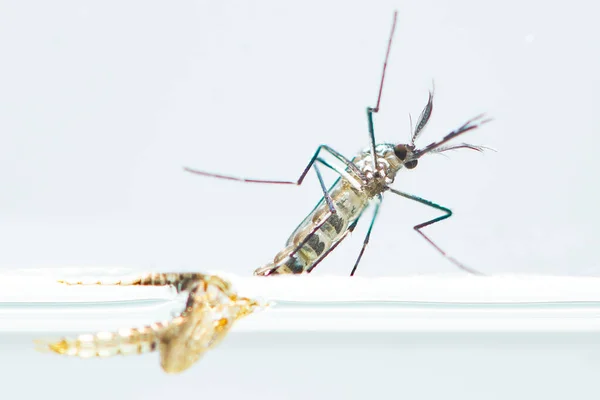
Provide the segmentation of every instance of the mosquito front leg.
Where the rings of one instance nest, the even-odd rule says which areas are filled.
[[[373,170],[377,170],[377,162],[376,145],[374,133],[373,118],[373,113],[377,113],[379,111],[385,77],[387,66],[388,61],[395,29],[397,21],[397,10],[394,13],[392,26],[388,42],[383,68],[378,95],[377,102],[375,107],[367,107],[368,126],[370,143],[370,147],[372,158],[372,164]]]
[[[437,245],[426,235],[421,230],[422,228],[444,220],[452,216],[452,210],[422,198],[390,188],[389,190],[393,193],[428,206],[446,213],[444,215],[414,226],[414,229],[441,254],[447,259],[459,268],[471,274],[478,275],[484,275],[483,273],[468,267],[461,263],[453,257],[449,255]]]

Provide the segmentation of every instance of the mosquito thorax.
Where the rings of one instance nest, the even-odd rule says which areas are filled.
[[[394,153],[394,145],[387,143],[379,144],[375,147],[376,157],[376,165],[374,165],[371,149],[367,148],[362,151],[352,160],[355,165],[362,173],[366,181],[363,182],[363,187],[364,193],[371,197],[383,192],[393,182],[398,171],[402,166],[402,162],[398,159]]]

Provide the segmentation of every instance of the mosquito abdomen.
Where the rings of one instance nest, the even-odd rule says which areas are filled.
[[[80,335],[74,338],[63,338],[62,340],[54,342],[38,342],[38,346],[41,346],[45,350],[49,350],[59,354],[81,357],[81,358],[104,357],[108,357],[120,354],[122,355],[141,354],[155,351],[158,345],[160,336],[169,324],[159,322],[140,328],[120,329],[116,332],[101,332],[94,334],[86,334]]]
[[[369,198],[365,192],[357,191],[346,179],[342,179],[331,189],[330,195],[336,212],[332,214],[326,201],[322,201],[293,233],[288,240],[286,248],[277,254],[273,262],[255,271],[255,275],[292,274],[298,274],[308,272],[314,264],[344,237],[350,225],[357,219],[368,204]]]

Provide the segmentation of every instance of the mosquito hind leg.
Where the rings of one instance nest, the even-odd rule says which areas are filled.
[[[474,275],[486,275],[476,270],[468,267],[461,263],[453,257],[449,255],[437,245],[425,234],[420,230],[423,228],[441,221],[447,219],[452,216],[452,210],[422,198],[390,188],[391,192],[403,197],[420,203],[441,211],[445,213],[444,215],[414,226],[414,229],[442,255],[460,269]]]
[[[393,17],[393,21],[386,52],[378,94],[376,106],[374,107],[367,107],[368,129],[369,133],[370,149],[372,157],[372,165],[375,171],[377,167],[376,143],[375,141],[373,121],[373,113],[377,113],[379,111],[387,66],[391,49],[395,29],[397,21],[397,11],[395,11]]]

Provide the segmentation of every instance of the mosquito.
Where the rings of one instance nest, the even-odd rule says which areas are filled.
[[[130,280],[121,280],[113,282],[97,282],[87,283],[79,281],[58,281],[61,283],[71,285],[171,286],[175,287],[178,293],[188,293],[186,305],[183,312],[169,321],[154,323],[145,327],[120,329],[116,332],[101,332],[93,334],[85,334],[72,339],[66,338],[54,342],[37,341],[38,350],[85,358],[137,354],[159,351],[163,370],[168,373],[179,373],[189,368],[209,350],[215,347],[226,335],[235,321],[251,313],[264,305],[255,300],[238,296],[227,281],[215,275],[207,275],[199,273],[150,273]]]
[[[362,247],[350,274],[354,275],[366,248],[385,192],[389,192],[441,211],[443,215],[414,226],[414,230],[419,234],[443,256],[460,269],[472,274],[482,274],[464,265],[448,254],[424,233],[421,229],[451,217],[452,213],[450,209],[420,197],[391,188],[397,174],[403,168],[411,170],[417,167],[419,159],[427,153],[441,153],[452,150],[467,149],[482,152],[486,147],[464,143],[446,144],[466,132],[474,130],[491,120],[481,114],[471,119],[439,140],[421,148],[417,148],[415,143],[425,128],[432,114],[433,108],[434,89],[429,90],[429,98],[418,119],[413,132],[411,119],[411,135],[409,144],[375,143],[373,115],[379,112],[386,71],[397,19],[397,12],[395,12],[386,52],[376,106],[366,108],[370,146],[350,160],[328,145],[320,145],[298,179],[294,181],[280,181],[244,178],[211,173],[185,167],[185,171],[199,175],[222,179],[252,183],[291,185],[301,185],[310,169],[314,169],[323,192],[323,197],[310,214],[304,219],[287,240],[286,247],[268,264],[255,270],[254,274],[261,276],[309,273],[355,229],[359,220],[367,208],[372,205],[374,210]],[[340,176],[328,190],[324,184],[319,165],[333,170]],[[333,165],[321,157],[326,154],[341,164]]]

